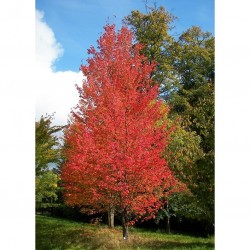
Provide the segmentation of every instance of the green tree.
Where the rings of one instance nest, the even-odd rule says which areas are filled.
[[[51,126],[52,121],[53,117],[52,115],[41,116],[40,120],[35,123],[35,135],[36,139],[35,143],[35,158],[36,172],[36,176],[42,174],[44,170],[45,171],[49,169],[49,163],[53,163],[57,165],[61,162],[60,147],[59,138],[54,134],[58,132],[63,128],[60,126]]]
[[[158,211],[156,221],[162,220],[166,220],[166,232],[170,234],[170,223],[172,217],[190,217],[189,214],[201,215],[201,208],[197,207],[194,196],[190,191],[190,186],[193,182],[193,167],[196,161],[203,156],[203,151],[200,147],[201,139],[195,132],[185,130],[181,125],[181,117],[180,117],[174,121],[168,118],[168,122],[169,126],[174,126],[174,131],[170,134],[168,146],[165,149],[164,156],[170,168],[174,174],[180,181],[179,185],[184,187],[177,189],[177,192],[173,192],[170,196],[167,197],[164,207]]]
[[[198,206],[195,198],[189,190],[185,190],[187,191],[177,192],[172,194],[168,197],[168,201],[165,204],[158,212],[156,218],[156,224],[158,224],[160,220],[166,221],[165,222],[165,229],[167,233],[171,233],[171,218],[175,217],[179,219],[180,220],[180,222],[183,217],[187,218],[196,219],[197,217],[201,218],[203,214],[204,213],[202,209]]]
[[[214,83],[214,38],[210,32],[203,32],[199,26],[193,26],[182,33],[178,39],[174,44],[175,50],[175,54],[174,67],[178,73],[178,79],[180,83],[184,89],[189,90],[199,87],[201,85],[209,83]]]
[[[189,178],[186,183],[196,198],[197,204],[204,213],[202,214],[202,218],[206,218],[212,225],[214,222],[214,87],[213,83],[207,83],[192,89],[193,90],[187,90],[183,89],[179,93],[175,95],[172,102],[173,104],[172,114],[181,116],[183,120],[182,126],[187,131],[196,134],[200,139],[200,149],[202,150],[202,154],[197,158],[191,169],[186,167],[185,168],[185,173]]]
[[[203,151],[200,146],[201,142],[201,138],[193,131],[187,131],[182,125],[181,116],[174,120],[174,121],[168,118],[169,120],[168,122],[169,126],[174,126],[175,129],[173,131],[170,135],[168,147],[165,148],[164,156],[168,163],[168,164],[175,175],[182,183],[188,184],[193,181],[191,179],[193,164],[204,155]]]
[[[186,183],[195,197],[196,201],[203,213],[202,217],[213,223],[214,217],[214,37],[208,32],[203,32],[200,27],[194,26],[184,32],[176,39],[170,33],[171,27],[174,17],[162,7],[158,8],[151,8],[149,13],[144,14],[138,11],[132,11],[130,16],[125,17],[125,23],[128,24],[135,33],[135,41],[145,45],[143,53],[148,57],[150,61],[157,61],[157,66],[156,70],[152,75],[152,79],[160,83],[161,98],[162,96],[172,108],[170,114],[172,119],[181,118],[180,130],[174,134],[175,138],[172,147],[172,156],[167,152],[169,158],[172,163],[172,168],[178,177]],[[188,162],[187,156],[199,151],[203,152],[192,158],[192,163]],[[174,161],[171,157],[176,155],[181,152],[180,156]],[[180,147],[183,147],[183,152],[179,151]]]
[[[46,170],[43,174],[36,177],[36,208],[51,208],[57,206],[56,202],[58,197],[57,193],[59,190],[58,184],[59,178],[60,177],[51,170]]]
[[[159,84],[161,93],[168,97],[178,84],[176,76],[176,72],[174,67],[175,53],[174,45],[175,39],[170,35],[170,31],[173,29],[172,24],[176,17],[174,16],[163,7],[161,5],[160,9],[147,7],[151,10],[146,14],[142,13],[137,10],[130,12],[132,13],[124,18],[124,23],[130,26],[133,31],[135,35],[136,42],[140,43],[144,45],[142,52],[147,57],[150,62],[154,61],[158,63],[156,69],[152,74],[152,79]]]
[[[202,217],[213,223],[214,219],[214,37],[208,32],[203,32],[199,27],[193,26],[182,34],[176,43],[176,58],[174,66],[178,74],[180,86],[178,90],[172,96],[170,103],[173,107],[171,111],[173,116],[178,115],[182,117],[183,121],[182,125],[186,130],[195,132],[201,139],[200,146],[203,151],[203,156],[197,159],[193,169],[189,175],[190,177],[189,187],[197,200],[197,204],[204,212]]]
[[[60,163],[62,158],[61,153],[61,148],[59,140],[56,134],[63,128],[60,126],[51,126],[53,115],[41,116],[40,120],[35,123],[36,149],[35,161],[36,173],[36,208],[52,208],[56,206],[57,194],[59,190],[58,186],[59,176],[56,172],[56,168]],[[54,164],[54,169],[52,170],[49,164]]]

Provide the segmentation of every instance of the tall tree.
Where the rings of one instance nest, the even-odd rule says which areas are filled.
[[[171,107],[170,114],[172,118],[181,117],[181,126],[186,132],[182,134],[186,141],[188,135],[190,141],[196,144],[200,140],[200,149],[204,152],[198,160],[192,164],[192,173],[189,168],[184,168],[183,177],[188,175],[191,182],[187,182],[198,202],[204,211],[203,218],[205,217],[213,223],[214,199],[214,37],[208,32],[203,32],[200,27],[194,26],[181,34],[177,39],[172,35],[170,35],[170,26],[173,20],[173,16],[162,7],[158,8],[152,8],[148,13],[144,14],[137,11],[132,11],[130,15],[125,18],[125,21],[135,33],[135,41],[145,45],[143,52],[145,55],[149,55],[149,62],[151,58],[157,62],[157,66],[151,77],[158,80],[161,84],[160,89],[160,96],[164,98]],[[179,157],[175,162],[182,161],[185,157]],[[184,151],[193,150],[185,146]],[[179,133],[177,138],[181,138]],[[173,141],[178,143],[178,139]]]
[[[89,211],[109,211],[113,209],[120,218],[123,226],[123,238],[128,239],[128,226],[139,218],[152,218],[162,204],[159,198],[167,195],[176,182],[162,155],[171,129],[167,129],[166,119],[161,119],[167,114],[168,110],[158,98],[158,86],[152,86],[151,74],[155,66],[153,62],[149,63],[146,58],[140,52],[142,47],[138,44],[134,47],[132,43],[133,35],[126,27],[122,27],[120,31],[116,32],[115,25],[105,25],[105,32],[98,41],[98,51],[92,46],[88,52],[93,56],[88,59],[88,66],[82,66],[82,70],[87,79],[79,89],[80,101],[77,110],[72,113],[72,119],[65,131],[65,141],[67,146],[65,153],[67,161],[62,169],[62,179],[64,183],[66,203],[70,205],[78,205]]]
[[[176,72],[174,66],[175,54],[175,50],[173,45],[175,40],[170,34],[170,32],[173,28],[172,24],[176,17],[174,16],[163,7],[156,8],[146,6],[150,11],[145,14],[140,12],[136,10],[131,12],[132,13],[124,18],[124,23],[130,26],[133,31],[135,35],[136,41],[144,45],[144,47],[141,52],[148,58],[149,62],[153,61],[157,63],[155,69],[151,75],[152,79],[159,85],[161,95],[167,97],[177,88],[178,82],[176,76]]]
[[[177,58],[175,62],[175,66],[178,73],[181,86],[178,91],[174,93],[170,102],[173,107],[171,111],[172,115],[180,115],[183,120],[182,126],[187,130],[195,132],[201,139],[200,147],[203,151],[203,155],[197,160],[192,172],[190,174],[190,178],[189,187],[197,199],[197,203],[204,212],[202,217],[214,224],[214,39],[209,32],[204,32],[198,27],[193,26],[182,34],[176,44]]]

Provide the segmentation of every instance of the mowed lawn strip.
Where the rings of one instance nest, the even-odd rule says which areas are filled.
[[[122,238],[122,231],[121,227],[115,227],[114,229],[110,229],[106,226],[102,225],[95,225],[77,222],[68,220],[38,215],[36,217],[36,250],[82,249],[108,249],[112,250],[127,249],[163,249],[182,250],[193,249],[197,250],[210,249],[214,249],[214,237],[208,238],[195,237],[177,234],[167,234],[159,232],[153,232],[135,228],[130,228],[129,241],[124,241]]]

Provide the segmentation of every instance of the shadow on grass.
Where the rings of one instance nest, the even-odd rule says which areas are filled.
[[[37,219],[36,228],[36,250],[50,250],[55,249],[53,250],[66,249],[84,249],[76,246],[82,246],[88,243],[91,236],[91,234],[81,226],[79,224],[74,226],[69,227],[68,225],[63,223],[63,221],[58,220],[57,223],[50,223],[49,219],[43,218],[43,221],[41,222]]]
[[[214,244],[210,243],[187,242],[187,243],[171,241],[166,242],[162,241],[154,241],[150,240],[152,241],[142,243],[136,247],[140,248],[138,249],[150,249],[154,250],[167,249],[175,250],[180,249],[182,250],[187,249],[195,249],[199,250],[206,249],[214,249]]]

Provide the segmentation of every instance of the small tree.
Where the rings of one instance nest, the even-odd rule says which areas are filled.
[[[62,128],[61,126],[51,126],[53,115],[48,115],[44,116],[41,116],[40,120],[35,123],[35,156],[36,172],[36,176],[42,174],[44,170],[45,171],[48,170],[48,164],[51,163],[57,164],[60,163],[61,156],[60,153],[60,144],[58,138],[55,134],[56,133],[63,129]]]
[[[51,126],[53,115],[41,116],[40,120],[35,123],[36,149],[35,161],[36,173],[36,208],[52,208],[57,205],[54,203],[57,199],[57,195],[58,189],[57,184],[59,180],[59,176],[50,169],[49,164],[54,164],[55,167],[60,163],[61,159],[60,147],[59,138],[54,134],[63,128],[60,126]]]
[[[167,114],[168,110],[158,98],[158,85],[153,86],[150,76],[155,66],[153,62],[149,63],[144,56],[140,54],[141,45],[132,45],[133,33],[124,27],[116,33],[114,25],[106,25],[104,33],[98,41],[98,51],[91,46],[89,53],[93,57],[88,59],[88,66],[82,66],[82,70],[87,79],[79,89],[80,101],[76,111],[72,113],[72,119],[65,131],[65,141],[67,146],[65,153],[67,160],[62,169],[62,179],[64,183],[66,203],[72,205],[82,206],[89,211],[96,212],[113,210],[122,222],[124,239],[128,239],[128,226],[140,218],[148,219],[154,217],[156,211],[163,205],[159,197],[168,196],[168,191],[176,182],[165,160],[162,156],[171,129],[167,129],[166,119],[161,119]]]

